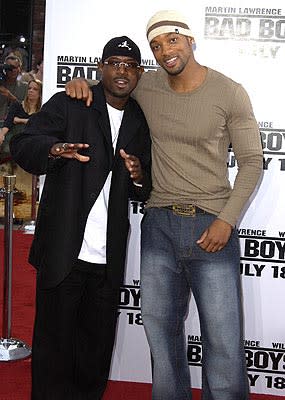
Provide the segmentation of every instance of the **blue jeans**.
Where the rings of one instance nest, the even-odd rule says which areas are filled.
[[[177,216],[170,210],[162,208],[151,208],[146,210],[142,223],[141,249],[142,253],[141,276],[141,294],[143,322],[153,359],[153,383],[152,400],[191,400],[191,387],[184,328],[184,322],[187,315],[190,290],[194,295],[199,314],[203,350],[202,373],[202,400],[248,400],[248,385],[243,344],[239,246],[237,231],[233,230],[229,241],[223,250],[213,253],[209,253],[201,249],[195,242],[216,217],[210,214],[197,214],[193,217]]]

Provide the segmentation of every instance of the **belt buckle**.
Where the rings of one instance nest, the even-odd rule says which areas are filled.
[[[182,205],[176,204],[174,205],[173,206],[173,211],[176,215],[185,216],[189,216],[194,217],[196,214],[196,209],[195,205],[191,204],[187,205]]]

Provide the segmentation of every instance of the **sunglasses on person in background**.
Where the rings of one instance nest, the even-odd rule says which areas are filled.
[[[10,55],[12,56],[7,56],[5,59],[5,63],[8,63],[6,62],[10,60],[13,61],[18,61],[20,64],[20,60],[19,57],[15,56],[14,56]]]

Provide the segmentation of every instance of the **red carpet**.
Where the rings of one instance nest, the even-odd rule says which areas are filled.
[[[34,310],[35,271],[27,262],[27,257],[32,238],[32,235],[28,235],[18,231],[13,231],[13,275],[12,320],[12,337],[22,340],[27,344],[31,345]],[[0,389],[0,400],[30,400],[30,359],[11,362],[0,362],[0,374],[1,378]],[[110,381],[103,400],[151,400],[151,385],[147,384],[124,382],[116,382]],[[3,229],[0,229],[0,274],[1,318],[2,316],[3,280]],[[284,400],[285,396],[251,395],[251,400]],[[193,400],[200,400],[200,390],[193,390]],[[1,337],[2,335],[2,317],[0,321]]]

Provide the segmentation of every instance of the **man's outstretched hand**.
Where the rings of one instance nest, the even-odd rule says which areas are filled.
[[[89,156],[84,156],[78,153],[78,150],[84,149],[89,147],[89,144],[77,143],[56,143],[51,147],[50,152],[50,156],[51,156],[55,158],[59,157],[64,158],[72,158],[76,159],[81,162],[88,162],[90,158]]]

